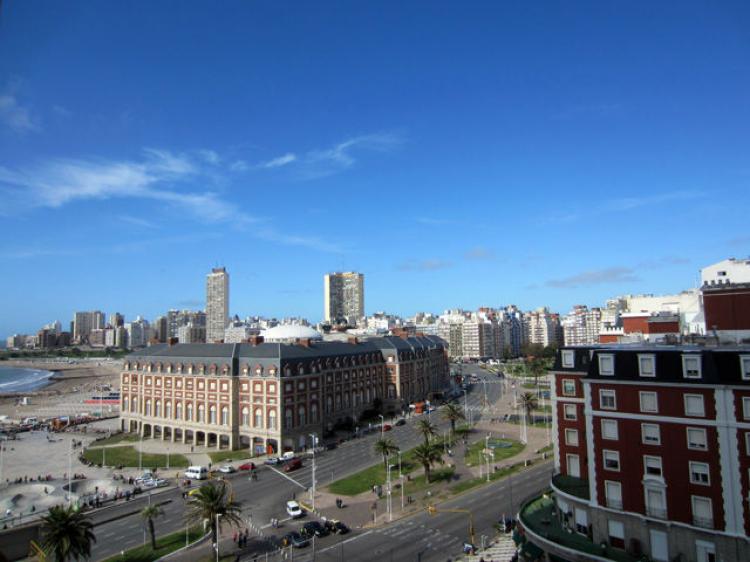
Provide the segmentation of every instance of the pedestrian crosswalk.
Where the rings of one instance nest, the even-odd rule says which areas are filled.
[[[453,550],[462,546],[462,541],[453,535],[424,525],[424,524],[419,525],[412,521],[406,521],[406,522],[379,530],[375,532],[390,540],[396,540],[408,537],[410,542],[418,542],[428,549],[433,549],[438,551]]]

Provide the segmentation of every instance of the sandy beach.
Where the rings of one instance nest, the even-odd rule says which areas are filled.
[[[42,418],[63,415],[75,415],[86,412],[99,411],[99,405],[87,405],[82,402],[98,393],[96,388],[100,385],[110,385],[112,390],[119,390],[119,377],[122,361],[101,359],[93,360],[40,360],[22,360],[2,361],[3,366],[31,369],[41,369],[55,372],[48,385],[34,391],[0,394],[0,415],[6,415],[14,422],[26,417],[36,416]],[[104,405],[104,415],[112,412],[113,406]],[[28,404],[20,404],[21,397],[28,397]]]

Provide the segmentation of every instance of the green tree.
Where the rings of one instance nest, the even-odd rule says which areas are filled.
[[[431,482],[431,469],[434,464],[443,462],[442,455],[442,448],[428,443],[424,443],[413,449],[413,455],[415,460],[421,464],[424,468],[426,479],[428,483]]]
[[[546,362],[544,359],[535,357],[528,361],[526,367],[528,372],[534,377],[534,382],[538,390],[538,377],[542,375],[546,372],[547,368]]]
[[[151,545],[153,550],[157,550],[156,541],[154,519],[164,514],[163,512],[157,504],[147,506],[141,511],[141,515],[148,527],[151,540]]]
[[[449,421],[451,425],[451,432],[454,433],[455,429],[456,422],[465,419],[465,416],[462,408],[456,404],[452,403],[448,403],[444,408],[443,413],[443,418]]]
[[[398,452],[399,448],[392,439],[380,439],[375,442],[374,447],[376,453],[382,455],[384,464],[387,471],[387,460],[389,456]]]
[[[97,541],[92,530],[93,524],[85,515],[73,507],[54,506],[49,509],[48,515],[42,518],[42,548],[47,554],[52,554],[57,562],[64,562],[70,560],[90,557],[92,544]]]
[[[221,480],[202,485],[191,497],[187,505],[187,514],[188,520],[197,523],[208,521],[211,526],[212,540],[215,544],[220,530],[217,526],[217,514],[219,517],[219,527],[222,523],[233,524],[238,524],[242,523],[241,514],[241,507],[239,502],[235,502],[228,492],[226,483]]]
[[[527,422],[531,422],[531,412],[537,407],[538,403],[537,397],[534,393],[530,392],[526,392],[521,395],[519,401],[521,406],[524,410],[527,418]]]
[[[430,438],[437,434],[437,430],[434,424],[432,424],[428,418],[424,418],[419,420],[415,426],[416,431],[424,438],[425,445],[429,444]]]

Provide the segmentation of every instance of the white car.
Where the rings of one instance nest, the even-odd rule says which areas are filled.
[[[168,484],[167,480],[158,478],[151,478],[153,479],[144,480],[141,485],[145,488],[153,488],[167,486]]]
[[[304,513],[299,504],[295,501],[287,501],[286,506],[286,510],[289,516],[293,518],[297,518],[302,517]]]
[[[154,474],[150,471],[145,471],[143,474],[135,479],[135,483],[138,484],[142,484],[154,478]]]
[[[223,465],[217,470],[222,473],[228,474],[236,472],[236,469],[231,465]]]

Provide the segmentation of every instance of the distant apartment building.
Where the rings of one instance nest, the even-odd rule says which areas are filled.
[[[335,272],[324,275],[324,321],[329,324],[338,324],[347,323],[351,325],[357,325],[365,315],[364,296],[364,275],[356,272]]]
[[[550,312],[548,308],[543,307],[524,314],[524,322],[527,335],[527,340],[529,344],[534,344],[541,345],[545,347],[552,346],[556,346],[562,344],[562,326],[560,320],[559,314]]]
[[[247,342],[250,337],[261,334],[259,328],[254,328],[247,324],[240,323],[228,326],[225,330],[224,343],[242,343]]]
[[[167,313],[166,318],[167,322],[166,337],[165,341],[168,341],[168,339],[177,337],[178,328],[190,323],[194,326],[199,326],[206,327],[206,313],[202,311],[180,310],[171,309]]]
[[[88,343],[89,334],[92,330],[105,328],[105,316],[103,312],[99,311],[92,311],[88,312],[75,312],[73,320],[73,329],[72,336],[75,343]]]
[[[124,315],[117,312],[109,314],[109,319],[108,323],[110,327],[115,328],[124,326],[125,319]]]
[[[136,320],[125,324],[124,328],[127,333],[127,344],[129,348],[133,349],[146,346],[149,342],[151,338],[151,330],[149,322],[138,316]]]
[[[106,329],[102,328],[103,329],[94,329],[89,332],[89,337],[88,342],[91,347],[104,347],[106,343],[105,339],[106,333]]]
[[[702,285],[701,290],[705,318],[706,336],[712,336],[722,342],[750,342],[750,259],[744,259],[740,260],[732,258],[707,267],[702,269],[701,274]]]
[[[462,338],[463,356],[471,358],[482,359],[494,358],[496,354],[494,336],[496,326],[492,321],[476,318],[463,323],[462,328]]]
[[[564,340],[565,345],[586,345],[598,343],[602,325],[602,310],[597,307],[590,309],[585,305],[576,305],[571,312],[564,317],[562,321]]]
[[[224,267],[219,268],[213,268],[211,272],[207,275],[206,288],[206,341],[210,343],[215,343],[223,340],[225,328],[227,327],[229,319],[229,275]]]
[[[177,339],[179,343],[206,343],[206,328],[201,326],[194,326],[190,323],[180,327],[177,332]]]
[[[168,332],[168,318],[165,316],[158,316],[154,321],[152,325],[153,331],[153,336],[156,341],[160,343],[166,343],[169,337]]]
[[[538,507],[533,519],[522,506],[519,521],[525,539],[546,553],[546,559],[597,561],[607,559],[698,562],[750,560],[750,347],[705,348],[690,346],[612,346],[562,348],[553,367],[553,436],[555,474],[551,481],[552,494],[533,501]]]

